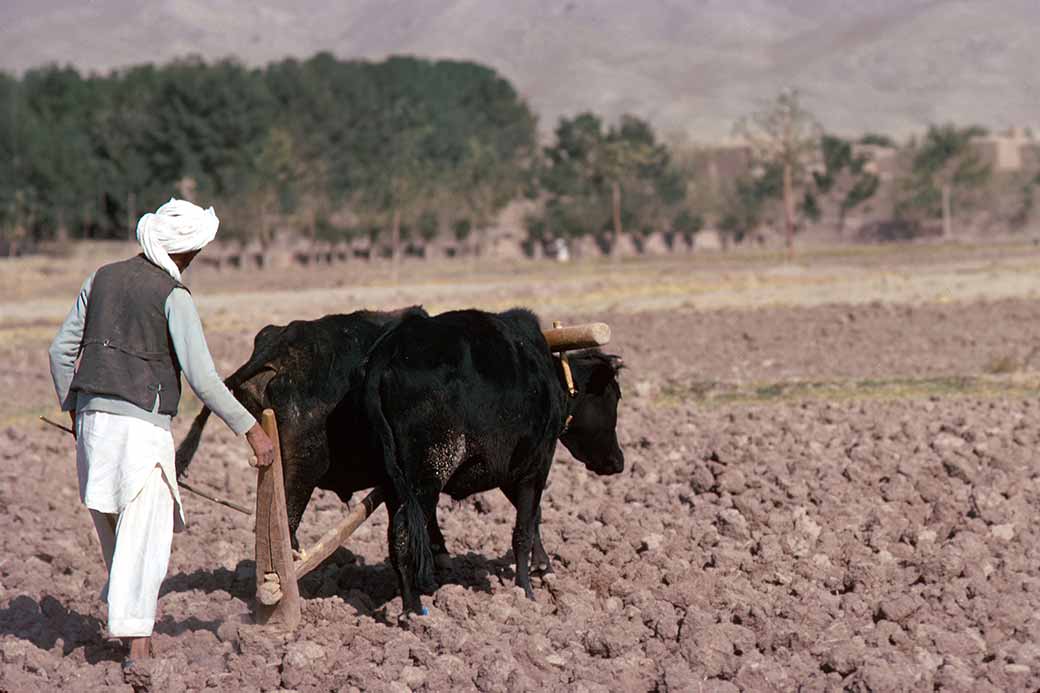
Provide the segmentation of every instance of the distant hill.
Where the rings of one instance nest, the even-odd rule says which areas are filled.
[[[839,132],[881,131],[901,135],[937,120],[976,123],[995,128],[1036,123],[1040,104],[1040,39],[1040,2],[1029,0],[644,0],[299,0],[291,5],[270,0],[92,0],[4,0],[0,5],[0,70],[18,72],[46,62],[70,63],[84,70],[104,70],[144,62],[163,62],[192,53],[211,59],[233,55],[248,64],[260,64],[288,56],[305,57],[324,49],[343,57],[379,58],[395,53],[470,59],[494,66],[526,96],[548,130],[560,115],[590,109],[612,117],[628,111],[647,117],[662,131],[680,131],[700,140],[727,136],[734,120],[786,85],[800,87],[825,126]]]

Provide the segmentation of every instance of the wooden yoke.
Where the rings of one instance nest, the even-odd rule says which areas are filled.
[[[256,619],[259,624],[277,624],[289,630],[295,629],[301,621],[301,604],[288,527],[280,443],[274,411],[265,408],[261,417],[261,425],[274,445],[274,462],[269,466],[258,469],[256,508],[255,546],[257,596]]]
[[[609,343],[611,336],[610,327],[604,323],[592,323],[561,327],[558,322],[554,322],[554,328],[542,330],[551,352],[558,352],[604,346]]]

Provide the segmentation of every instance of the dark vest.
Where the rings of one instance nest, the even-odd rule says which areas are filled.
[[[165,311],[166,299],[175,287],[185,288],[161,268],[140,255],[101,267],[95,274],[88,301],[80,363],[70,388],[85,393],[121,398],[151,412],[158,394],[160,402],[158,412],[172,416],[176,414],[181,390],[180,370],[169,333]]]

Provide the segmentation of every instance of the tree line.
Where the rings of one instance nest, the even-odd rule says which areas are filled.
[[[720,204],[720,226],[739,239],[757,227],[770,212],[783,220],[785,246],[792,248],[795,229],[808,222],[819,222],[827,206],[840,234],[848,214],[876,196],[882,186],[877,159],[889,160],[889,199],[880,225],[892,239],[909,238],[922,232],[922,226],[940,218],[942,237],[953,237],[954,197],[962,214],[986,207],[972,196],[982,191],[992,194],[989,212],[1001,207],[1015,210],[1009,215],[1005,214],[1004,225],[1011,228],[1024,226],[1032,207],[1034,189],[1040,182],[1036,162],[1010,175],[998,176],[975,144],[990,133],[980,126],[929,125],[923,137],[912,137],[902,146],[883,134],[868,133],[853,141],[827,133],[801,102],[798,90],[785,90],[759,110],[737,122],[734,130],[749,147],[754,169],[734,178],[727,198]],[[770,209],[770,201],[780,201],[780,210]]]
[[[8,242],[72,238],[128,238],[139,216],[175,194],[218,206],[224,236],[269,242],[278,228],[289,227],[313,239],[338,240],[365,238],[397,249],[403,241],[447,237],[479,254],[483,233],[510,201],[526,198],[534,203],[525,223],[530,244],[592,236],[608,254],[625,236],[637,241],[656,231],[687,242],[708,223],[737,243],[774,218],[790,246],[797,228],[825,217],[842,227],[851,212],[876,196],[881,182],[868,152],[887,147],[899,151],[904,170],[887,215],[905,220],[943,217],[947,226],[962,191],[986,184],[991,172],[970,146],[981,129],[933,125],[923,138],[900,146],[880,134],[849,140],[824,131],[794,91],[784,91],[734,126],[748,156],[744,166],[721,181],[706,174],[705,162],[714,154],[661,139],[648,122],[629,114],[611,125],[592,112],[559,119],[550,143],[539,143],[536,117],[510,83],[488,67],[468,62],[395,57],[379,62],[344,61],[324,52],[304,61],[289,59],[252,69],[230,60],[210,64],[191,58],[160,66],[143,65],[102,75],[81,75],[73,68],[52,66],[31,70],[20,78],[0,73],[0,231]],[[1033,178],[1021,183],[1023,213],[1031,211]]]
[[[193,58],[163,66],[143,65],[105,75],[82,76],[72,68],[48,67],[30,71],[20,79],[0,74],[0,224],[11,234],[16,229],[30,238],[126,238],[138,216],[178,192],[217,205],[229,235],[266,240],[278,224],[288,224],[318,236],[394,233],[436,234],[447,228],[464,235],[467,229],[482,226],[529,184],[531,160],[537,152],[535,117],[510,84],[489,68],[471,63],[398,57],[379,62],[341,61],[326,53],[305,61],[287,60],[252,70],[230,60],[209,64]]]

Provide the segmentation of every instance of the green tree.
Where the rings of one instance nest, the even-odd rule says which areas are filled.
[[[688,245],[692,245],[694,236],[704,227],[704,220],[701,215],[684,208],[679,210],[672,222],[672,230],[674,235],[683,239]]]
[[[274,223],[292,221],[333,229],[328,219],[352,215],[363,227],[415,227],[422,209],[435,207],[446,222],[465,215],[482,229],[527,181],[536,141],[535,117],[510,84],[491,69],[474,63],[398,57],[379,62],[342,61],[325,52],[304,61],[285,60],[258,71],[227,60],[208,64],[194,57],[159,66],[142,65],[100,76],[83,77],[71,68],[50,67],[29,71],[20,79],[0,74],[0,226],[9,236],[17,226],[37,238],[53,237],[59,228],[75,235],[128,236],[140,211],[161,205],[187,177],[196,182],[199,196],[225,210],[223,228],[234,235],[267,237]]]
[[[983,128],[976,126],[959,128],[951,123],[942,126],[930,125],[922,142],[914,148],[910,175],[906,187],[906,194],[898,207],[899,212],[941,218],[944,238],[951,238],[953,234],[953,207],[955,197],[981,186],[988,181],[991,175],[991,167],[983,160],[971,141],[986,134]]]
[[[826,199],[837,208],[837,230],[843,232],[847,214],[856,207],[870,199],[879,189],[879,177],[867,169],[869,158],[865,153],[856,153],[851,142],[832,135],[824,134],[819,142],[823,167],[812,172],[812,184],[806,191],[801,210],[814,221],[820,217],[818,198]]]
[[[389,215],[389,223],[392,269],[392,281],[396,284],[399,278],[399,268],[401,257],[402,224],[410,222],[421,213],[425,197],[428,193],[433,172],[430,162],[422,156],[424,140],[430,136],[432,129],[428,126],[420,125],[421,119],[416,119],[411,126],[400,129],[383,148],[383,164],[381,168],[369,168],[370,176],[367,187],[361,195],[362,204],[378,215]]]
[[[468,140],[464,156],[457,166],[453,177],[451,193],[447,202],[454,200],[461,201],[457,215],[467,222],[464,237],[456,239],[469,242],[471,255],[474,259],[481,254],[486,229],[493,222],[496,215],[510,200],[516,197],[525,183],[529,173],[526,165],[510,165],[499,158],[500,154],[493,145],[474,137]]]
[[[897,146],[895,142],[890,136],[884,134],[869,132],[860,137],[859,143],[865,145],[873,145],[893,149]]]
[[[783,193],[783,175],[780,166],[773,165],[756,175],[739,176],[723,191],[719,224],[719,228],[723,235],[724,242],[743,242],[750,233],[761,224],[768,202],[781,197]]]
[[[685,196],[684,184],[672,166],[667,148],[657,141],[648,123],[633,116],[624,116],[616,127],[605,130],[599,117],[585,112],[572,119],[562,118],[556,130],[556,143],[545,150],[544,162],[538,173],[539,181],[547,196],[543,214],[529,220],[529,231],[541,241],[553,237],[571,237],[589,234],[608,234],[607,250],[613,255],[627,226],[638,231],[652,229],[673,216],[675,207]]]
[[[226,215],[236,222],[228,231],[229,235],[244,241],[258,241],[261,250],[263,265],[268,265],[268,252],[279,221],[289,219],[296,210],[299,187],[314,178],[298,158],[297,147],[292,134],[284,128],[272,127],[262,140],[253,146],[247,168],[239,169],[241,178],[236,184],[236,194],[231,197],[230,206],[234,213]],[[314,238],[316,217],[310,216],[307,220],[309,234]]]
[[[61,238],[82,234],[86,229],[97,226],[100,194],[96,161],[92,154],[89,125],[96,108],[99,94],[88,80],[84,80],[71,68],[49,67],[28,71],[22,80],[15,103],[18,121],[14,127],[19,136],[17,153],[20,196],[35,208],[31,213],[34,235]]]
[[[16,253],[18,245],[27,238],[31,215],[28,197],[33,193],[25,185],[26,175],[22,153],[24,137],[22,123],[19,112],[24,106],[21,102],[20,84],[15,78],[0,72],[0,240],[6,241]]]

